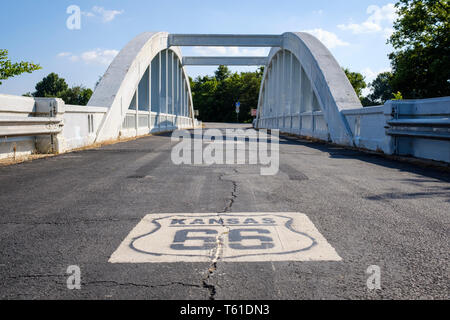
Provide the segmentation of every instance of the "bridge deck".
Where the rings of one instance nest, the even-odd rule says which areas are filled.
[[[201,284],[211,262],[144,264],[112,264],[107,261],[132,229],[149,213],[267,212],[300,212],[306,214],[343,260],[339,262],[257,262],[225,263],[218,260],[217,271],[209,276],[209,283],[216,288],[215,299],[273,299],[396,298],[448,298],[448,261],[450,249],[448,240],[450,203],[450,177],[447,173],[388,160],[381,157],[321,144],[282,138],[280,148],[280,172],[274,176],[261,176],[257,165],[215,166],[174,165],[170,159],[173,144],[169,136],[160,135],[91,150],[76,152],[13,166],[0,168],[0,249],[2,253],[0,257],[0,298],[91,298],[208,299],[212,293]],[[366,268],[372,264],[382,267],[382,291],[369,292],[366,287]],[[81,266],[83,289],[78,291],[66,290],[66,267],[75,264]],[[209,124],[210,127],[223,128],[224,124]]]

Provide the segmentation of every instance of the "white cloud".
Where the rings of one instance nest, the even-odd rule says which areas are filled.
[[[397,19],[397,15],[395,5],[390,3],[382,7],[375,5],[370,5],[367,9],[367,13],[369,16],[365,22],[358,23],[341,24],[337,26],[342,30],[350,31],[355,34],[363,34],[370,33],[383,32],[386,37],[390,36],[392,32],[392,26],[393,22]]]
[[[56,55],[58,56],[56,57],[61,58],[66,58],[73,62],[74,62],[79,60],[79,57],[75,55],[70,52],[62,52]]]
[[[86,63],[91,64],[109,65],[115,57],[120,51],[114,50],[108,50],[97,49],[93,50],[84,52],[79,55],[77,55],[67,52],[63,52],[58,54],[57,56],[63,58],[68,58],[70,61],[75,62],[82,60]]]
[[[105,65],[109,65],[115,57],[119,52],[120,51],[114,50],[106,50],[96,49],[91,51],[87,51],[81,54],[81,58],[84,62],[89,63],[101,64]]]
[[[82,14],[88,17],[100,17],[102,20],[102,22],[106,23],[111,21],[115,19],[115,17],[123,13],[125,11],[121,10],[108,10],[103,7],[97,6],[93,6],[92,11],[86,12],[82,12]]]
[[[341,46],[346,46],[350,45],[350,44],[342,40],[335,34],[331,32],[318,28],[315,29],[302,31],[308,33],[309,33],[313,35],[321,41],[324,45],[330,49]]]
[[[269,49],[263,48],[251,48],[229,47],[194,47],[193,50],[194,53],[200,56],[267,56],[269,53]]]

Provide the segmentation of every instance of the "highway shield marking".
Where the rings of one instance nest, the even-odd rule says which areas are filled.
[[[303,213],[232,213],[210,214],[150,214],[144,217],[125,239],[110,258],[109,263],[161,263],[184,262],[207,262],[218,257],[221,261],[230,262],[298,261],[338,261],[342,260],[335,250],[320,233],[308,217]]]

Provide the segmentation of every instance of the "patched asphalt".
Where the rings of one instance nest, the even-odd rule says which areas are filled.
[[[9,299],[314,299],[450,299],[450,283],[450,173],[435,168],[419,166],[329,145],[282,137],[280,143],[280,172],[274,176],[261,176],[258,165],[176,165],[171,162],[172,141],[168,134],[148,137],[95,149],[76,152],[0,168],[0,299]],[[219,260],[213,265],[206,263],[112,264],[107,260],[143,217],[152,213],[214,213],[218,212],[300,212],[306,214],[316,227],[342,258],[339,262],[255,262],[228,263]],[[71,265],[79,265],[81,270],[81,290],[68,290],[66,268]],[[381,290],[368,290],[366,269],[373,264],[381,267]],[[233,127],[225,124],[207,124],[215,128]]]

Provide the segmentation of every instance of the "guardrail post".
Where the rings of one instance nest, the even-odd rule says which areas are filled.
[[[385,141],[384,145],[385,145],[387,149],[383,151],[388,154],[397,154],[398,150],[397,143],[397,138],[387,134],[387,132],[390,128],[390,126],[388,122],[392,120],[393,119],[397,119],[398,117],[398,110],[393,101],[390,100],[385,103],[384,107],[385,125]]]
[[[36,110],[36,115],[39,116],[52,118],[56,118],[61,120],[57,126],[63,126],[64,124],[63,119],[65,111],[65,104],[63,100],[58,98],[35,98]],[[57,134],[52,134],[48,136],[36,136],[36,150],[40,153],[59,153],[64,152],[64,140],[63,136],[62,132]]]

